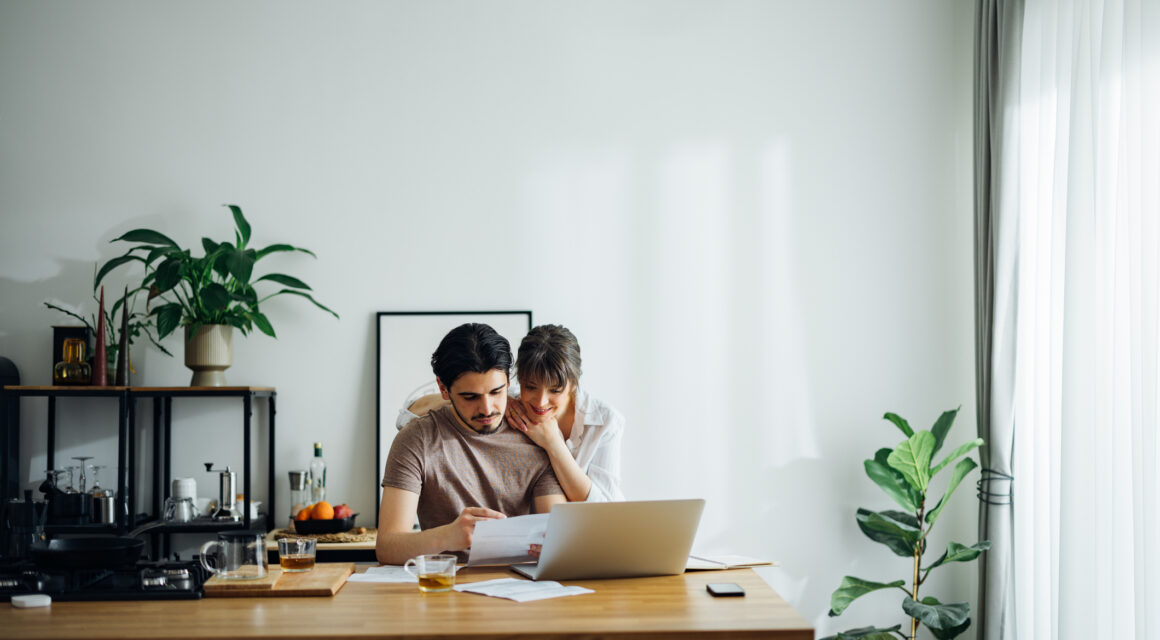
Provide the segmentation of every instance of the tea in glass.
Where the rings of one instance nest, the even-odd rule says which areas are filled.
[[[311,538],[283,538],[278,540],[280,566],[284,572],[303,572],[312,570],[315,564],[316,556],[316,540]]]
[[[406,572],[417,578],[420,591],[428,593],[449,591],[454,587],[457,557],[453,555],[438,554],[440,555],[423,555],[408,560],[403,567]]]

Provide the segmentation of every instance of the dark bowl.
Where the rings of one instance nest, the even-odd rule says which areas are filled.
[[[326,534],[343,532],[348,531],[353,528],[358,513],[354,513],[350,517],[341,519],[319,520],[294,520],[294,529],[296,533],[305,535],[316,534]]]

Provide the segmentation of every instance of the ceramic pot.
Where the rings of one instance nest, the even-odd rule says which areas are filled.
[[[234,327],[228,325],[202,325],[191,339],[188,326],[185,330],[185,365],[194,372],[190,385],[192,387],[217,387],[226,385],[224,371],[232,365],[232,340]]]

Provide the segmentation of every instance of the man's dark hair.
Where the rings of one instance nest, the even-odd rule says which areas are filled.
[[[444,337],[431,357],[431,366],[437,377],[448,390],[456,379],[466,372],[485,373],[493,369],[502,371],[509,378],[513,359],[509,341],[488,325],[480,323],[466,323],[455,328]]]

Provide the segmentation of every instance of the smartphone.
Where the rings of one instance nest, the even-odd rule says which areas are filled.
[[[708,592],[715,597],[736,596],[744,596],[745,592],[742,587],[735,583],[709,583],[706,586]]]

